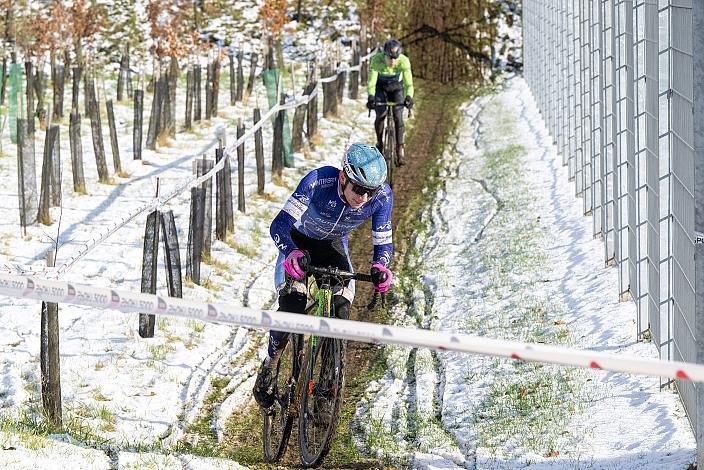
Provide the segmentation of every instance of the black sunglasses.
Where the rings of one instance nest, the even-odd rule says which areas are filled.
[[[391,53],[385,53],[385,56],[390,59],[398,59],[398,58],[400,55],[400,53],[393,54]]]
[[[352,191],[356,194],[360,196],[365,196],[363,195],[368,194],[370,198],[376,195],[380,189],[380,187],[373,188],[359,185],[350,180],[348,180],[351,186]]]

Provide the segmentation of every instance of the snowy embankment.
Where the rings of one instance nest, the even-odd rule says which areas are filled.
[[[395,308],[396,323],[484,336],[657,358],[653,344],[635,342],[635,308],[632,302],[618,302],[616,269],[604,266],[602,241],[592,239],[590,219],[582,216],[581,202],[574,197],[574,188],[551,141],[524,80],[513,77],[497,93],[479,98],[462,107],[463,118],[438,165],[442,180],[423,215],[411,250],[417,250],[413,265],[420,271],[400,278],[398,289],[409,302]],[[695,440],[682,407],[674,391],[660,391],[660,379],[452,353],[440,353],[394,346],[387,348],[387,375],[368,387],[368,398],[356,413],[361,445],[379,456],[414,467],[516,468],[532,465],[538,468],[687,468],[695,459]]]

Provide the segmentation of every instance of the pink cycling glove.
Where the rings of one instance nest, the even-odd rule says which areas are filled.
[[[305,272],[302,266],[306,266],[304,265],[307,264],[307,256],[302,250],[295,249],[287,256],[283,263],[284,268],[286,272],[296,280],[301,280],[305,276]]]
[[[391,271],[386,267],[379,262],[375,262],[371,268],[371,274],[373,282],[373,289],[379,292],[384,293],[389,289],[393,276]]]

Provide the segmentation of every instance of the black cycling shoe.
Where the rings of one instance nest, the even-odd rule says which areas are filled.
[[[400,144],[397,146],[396,161],[396,165],[400,167],[401,166],[405,165],[406,161],[405,160],[405,153],[404,144]]]
[[[274,404],[275,398],[273,387],[275,376],[275,371],[269,367],[266,363],[262,363],[262,365],[256,379],[253,391],[253,395],[257,404],[263,408],[269,408]]]

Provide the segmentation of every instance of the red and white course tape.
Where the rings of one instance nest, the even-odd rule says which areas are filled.
[[[387,325],[272,311],[265,311],[219,304],[198,302],[177,298],[119,290],[28,276],[0,274],[0,295],[14,297],[113,309],[126,313],[133,312],[175,316],[256,328],[261,328],[332,337],[374,343],[385,343],[430,348],[442,351],[456,351],[524,360],[590,368],[700,382],[704,382],[704,365],[647,358],[622,356],[586,350],[581,350],[485,338],[449,332],[396,327]]]

